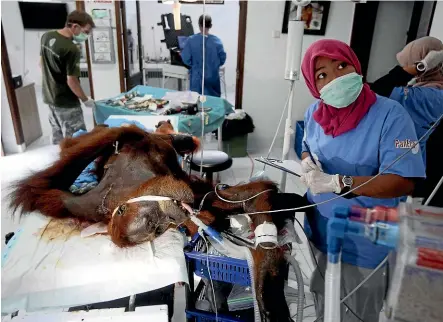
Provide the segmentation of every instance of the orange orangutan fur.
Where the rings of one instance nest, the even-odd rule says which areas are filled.
[[[179,166],[175,152],[172,146],[173,129],[168,124],[162,123],[155,135],[149,134],[134,126],[118,128],[97,127],[92,131],[79,137],[64,140],[61,144],[60,159],[47,169],[40,171],[17,183],[13,192],[11,205],[16,211],[20,206],[22,214],[39,210],[43,215],[57,218],[72,217],[93,221],[103,221],[108,224],[108,231],[113,242],[121,248],[136,245],[128,237],[128,228],[137,216],[139,204],[132,204],[123,216],[111,217],[113,210],[125,204],[128,199],[142,195],[166,195],[170,194],[182,196],[177,199],[193,203],[194,208],[198,208],[203,197],[207,195],[199,216],[204,223],[211,224],[220,229],[226,222],[226,216],[238,213],[267,211],[273,209],[273,198],[279,193],[276,185],[269,181],[255,182],[231,187],[217,191],[222,198],[233,201],[245,200],[263,191],[268,191],[248,201],[241,203],[230,203],[217,198],[214,192],[206,194],[215,188],[201,179],[188,176]],[[140,162],[141,168],[121,169],[136,174],[146,167],[156,175],[141,184],[134,185],[132,189],[114,193],[114,197],[107,199],[106,209],[98,211],[88,217],[80,212],[75,216],[67,209],[66,200],[73,198],[69,191],[69,187],[88,164],[98,158],[99,171],[106,172],[105,167],[113,168],[124,157]],[[269,321],[291,321],[283,292],[284,287],[285,263],[281,248],[269,249],[258,247],[252,251],[255,265],[255,281],[258,304],[263,318]],[[276,220],[268,212],[250,216],[254,226]],[[189,220],[184,219],[183,223],[191,234],[197,233],[197,227]],[[176,221],[172,225],[166,221],[162,230],[181,223]],[[119,152],[116,156],[115,142],[119,142]],[[147,240],[153,239],[156,235],[151,235]],[[194,147],[198,146],[195,141],[193,137]]]

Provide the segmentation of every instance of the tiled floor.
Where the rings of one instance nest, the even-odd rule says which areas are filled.
[[[2,239],[5,234],[18,228],[18,222],[11,219],[7,210],[4,198],[6,197],[12,181],[20,178],[33,171],[43,168],[51,163],[57,158],[58,150],[57,146],[46,145],[49,141],[41,140],[32,146],[24,153],[0,158],[2,209],[1,227]],[[304,321],[314,321],[315,312],[313,307],[312,297],[309,293],[308,282],[313,270],[314,265],[309,254],[308,247],[304,233],[296,223],[296,229],[303,243],[294,245],[294,250],[295,258],[299,263],[303,273],[306,295]],[[263,169],[263,165],[254,161],[254,170],[252,160],[247,157],[245,158],[235,158],[232,167],[228,170],[221,173],[221,182],[228,184],[236,184],[240,182],[248,180],[251,174]],[[184,307],[185,307],[184,296],[184,287],[178,287],[176,291],[175,310],[173,321],[177,322],[181,322],[185,321]],[[287,180],[286,192],[293,192],[299,194],[303,194],[306,189],[297,177],[288,175]],[[280,171],[273,168],[266,167],[266,175],[273,181],[279,182],[281,174]],[[297,213],[297,218],[302,225],[304,213]],[[211,142],[210,144],[206,144],[206,148],[216,148],[216,142]],[[277,156],[281,154],[281,149],[276,149],[273,155]],[[263,154],[257,154],[251,155],[252,158],[267,154],[264,151]],[[295,153],[291,152],[290,158],[295,159]],[[294,285],[294,281],[290,281],[289,286]],[[1,240],[2,250],[5,243]],[[295,303],[290,306],[295,310]]]

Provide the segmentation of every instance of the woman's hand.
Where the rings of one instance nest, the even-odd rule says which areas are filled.
[[[393,174],[384,174],[367,183],[373,176],[353,176],[353,185],[351,189],[361,185],[363,185],[357,189],[352,191],[354,195],[386,199],[406,196],[412,193],[414,189],[414,182],[412,179],[406,178]],[[343,176],[339,175],[331,175],[315,170],[314,170],[307,173],[302,174],[301,181],[310,189],[313,194],[328,193],[333,192],[339,194],[343,188],[342,180]]]
[[[339,175],[330,175],[320,171],[316,170],[311,171],[303,174],[302,173],[301,180],[310,190],[314,195],[322,193],[329,193],[333,192],[336,193],[340,193],[342,188],[341,189]]]
[[[307,173],[314,170],[320,171],[322,172],[323,170],[320,161],[314,155],[315,161],[315,163],[314,163],[309,155],[309,153],[305,152],[302,155],[302,161],[301,163],[302,173]]]

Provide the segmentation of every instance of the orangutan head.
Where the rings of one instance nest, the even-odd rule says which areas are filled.
[[[164,176],[162,177],[154,177],[139,187],[127,202],[120,204],[114,211],[111,219],[109,223],[108,230],[114,243],[122,247],[129,246],[152,240],[162,234],[169,228],[175,228],[189,218],[190,212],[190,206],[187,204],[192,204],[194,200],[194,196],[190,187],[183,181],[175,179],[170,176]],[[143,200],[142,196],[148,196],[166,197],[171,199],[165,200]]]

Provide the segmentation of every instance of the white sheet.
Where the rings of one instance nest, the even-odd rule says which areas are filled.
[[[27,217],[2,256],[2,313],[10,313],[22,309],[29,311],[53,308],[62,308],[107,301],[160,288],[178,282],[188,282],[185,259],[183,254],[184,236],[176,230],[170,230],[153,242],[126,249],[120,249],[111,242],[108,236],[98,235],[86,238],[80,238],[80,231],[59,222],[53,223],[42,236],[42,231],[48,223],[48,218],[34,214]],[[60,229],[64,229],[63,236],[72,231],[69,238],[60,236]]]
[[[157,305],[153,306],[149,306],[137,307],[134,312],[125,312],[125,308],[95,310],[70,312],[45,312],[29,313],[20,311],[17,317],[11,318],[10,315],[1,320],[4,322],[74,322],[103,322],[107,321],[130,322],[143,322],[147,321],[164,322],[168,322],[168,309],[167,305]]]

